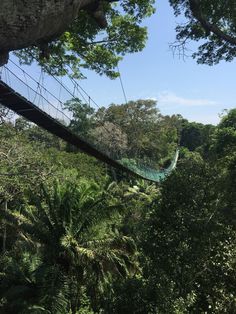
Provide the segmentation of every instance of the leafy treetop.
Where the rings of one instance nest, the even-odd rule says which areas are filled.
[[[188,22],[178,25],[176,29],[177,33],[177,43],[175,47],[184,47],[189,40],[200,41],[200,45],[197,52],[193,53],[193,57],[197,59],[198,63],[202,63],[210,65],[217,64],[220,60],[232,61],[236,55],[236,8],[234,0],[170,0],[170,3],[174,9],[175,15],[177,16],[183,13]]]
[[[143,20],[154,13],[154,0],[145,1],[141,0],[136,1],[132,0],[126,0],[119,3],[104,3],[104,11],[106,15],[107,23],[107,28],[102,30],[91,15],[85,10],[81,10],[77,19],[71,23],[70,28],[57,39],[49,43],[43,50],[38,47],[30,47],[16,52],[22,63],[31,64],[35,58],[50,74],[65,75],[68,71],[77,77],[84,77],[80,70],[81,68],[93,70],[100,74],[104,74],[111,78],[115,78],[118,74],[115,69],[119,61],[124,54],[140,51],[144,48],[147,37],[147,29],[141,25]]]

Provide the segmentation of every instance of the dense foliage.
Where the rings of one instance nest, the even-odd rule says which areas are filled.
[[[78,77],[83,77],[82,69],[91,69],[100,74],[105,74],[112,78],[117,77],[118,73],[116,67],[118,63],[122,58],[124,54],[140,51],[144,48],[147,38],[147,29],[142,24],[143,20],[154,13],[154,0],[139,0],[137,1],[129,0],[114,4],[109,3],[113,1],[102,1],[104,14],[106,15],[107,25],[105,29],[101,29],[88,10],[81,10],[76,20],[71,22],[70,28],[57,39],[49,43],[42,51],[42,47],[31,47],[18,51],[16,54],[20,57],[21,61],[30,64],[33,60],[37,60],[45,69],[51,73],[56,73],[62,75],[69,72]],[[95,7],[98,1],[95,1]]]
[[[180,156],[177,169],[171,173],[161,185],[153,184],[125,176],[87,156],[51,135],[21,118],[8,120],[8,112],[0,106],[0,313],[9,314],[43,313],[60,314],[132,314],[236,313],[236,192],[236,108],[226,113],[218,126],[191,123],[179,116],[162,116],[152,100],[132,101],[123,105],[113,105],[95,111],[76,98],[65,103],[65,108],[73,113],[71,125],[72,130],[94,143],[100,149],[119,159],[125,156],[130,160],[134,157],[146,162],[165,167],[169,162],[179,140]],[[104,8],[109,23],[103,34],[88,12],[83,11],[67,32],[44,48],[28,48],[17,53],[23,63],[31,63],[34,58],[50,72],[62,75],[68,71],[79,77],[83,76],[80,68],[88,68],[111,77],[117,76],[115,68],[123,54],[142,50],[148,33],[141,22],[153,13],[153,0],[140,1],[126,0],[115,6],[108,3]],[[223,59],[230,61],[235,57],[235,1],[170,0],[176,15],[184,13],[188,23],[177,27],[177,38],[183,46],[188,39],[204,40],[195,56],[199,62],[213,64]]]
[[[161,186],[119,175],[119,182],[113,182],[112,172],[97,161],[73,150],[64,143],[20,118],[15,123],[5,122],[0,127],[0,196],[1,210],[0,233],[1,252],[0,257],[0,313],[87,313],[140,313],[234,313],[236,306],[235,286],[236,282],[235,264],[236,260],[236,197],[235,193],[236,177],[236,109],[229,111],[217,127],[188,122],[180,117],[163,117],[151,101],[136,101],[123,106],[112,105],[95,113],[80,105],[68,104],[74,114],[73,128],[78,128],[77,120],[86,113],[89,120],[84,119],[84,134],[100,132],[98,124],[105,123],[114,130],[121,150],[127,145],[132,152],[143,149],[143,155],[150,153],[144,147],[166,151],[170,139],[165,137],[167,129],[175,140],[177,129],[181,137],[180,144],[181,156],[177,168]],[[128,142],[136,123],[143,131],[137,134],[137,141]],[[158,121],[158,130],[153,126]],[[109,142],[108,134],[103,138]]]
[[[170,160],[173,156],[178,143],[180,129],[182,122],[182,118],[177,115],[169,116],[163,116],[158,110],[156,101],[152,100],[145,100],[129,101],[128,103],[119,105],[111,104],[108,108],[102,107],[96,111],[76,98],[65,103],[65,108],[72,112],[73,116],[70,127],[75,133],[88,140],[100,150],[113,158],[113,159],[118,160],[126,158],[144,164],[156,166],[162,166]]]
[[[186,20],[185,22],[181,21],[176,29],[177,33],[177,43],[173,45],[176,48],[184,49],[190,39],[201,43],[198,48],[198,51],[193,53],[193,57],[197,59],[198,63],[203,63],[211,65],[215,64],[222,60],[231,61],[236,57],[236,8],[234,0],[168,0],[173,7],[176,16],[183,15],[185,16]]]
[[[147,29],[143,25],[143,20],[153,14],[155,10],[155,0],[150,0],[146,1],[140,0],[136,1],[130,0],[124,1],[111,1],[105,2],[102,4],[104,17],[106,16],[106,27],[102,30],[91,14],[91,10],[81,10],[77,19],[71,22],[70,27],[58,38],[40,45],[32,46],[16,52],[22,63],[31,64],[35,59],[45,69],[52,74],[64,75],[68,73],[80,78],[84,77],[83,73],[83,69],[90,69],[100,74],[104,74],[111,78],[116,78],[119,74],[116,68],[118,62],[122,59],[125,54],[141,51],[145,46],[147,38]],[[175,16],[180,16],[180,20],[177,24],[176,31],[176,41],[172,46],[174,50],[178,50],[181,54],[185,54],[185,47],[187,47],[189,41],[195,41],[199,43],[197,51],[193,53],[193,57],[200,63],[212,65],[217,63],[222,60],[231,61],[235,58],[236,34],[236,27],[235,12],[236,8],[234,0],[229,0],[225,1],[219,0],[169,0],[170,4],[173,7]]]

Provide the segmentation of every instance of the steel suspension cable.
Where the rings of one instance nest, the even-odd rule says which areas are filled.
[[[38,83],[40,86],[39,82],[28,73],[21,68],[20,66],[10,59],[9,60],[10,62],[19,69],[32,80],[37,84],[38,87]],[[50,95],[56,100],[62,104],[62,102],[53,94],[44,86],[41,85],[42,88]],[[7,69],[10,71],[10,70],[8,67]],[[15,74],[15,73],[13,74],[17,77]]]
[[[8,74],[11,73],[11,75],[15,76],[20,82],[27,86],[27,84],[12,71],[6,66],[4,66],[4,68],[7,74],[8,72]],[[38,94],[41,97],[51,106],[56,110],[58,109],[42,95],[41,95],[32,88],[33,87],[28,86],[28,88],[32,90],[33,92]],[[63,111],[59,110],[58,111],[68,119],[70,120],[70,119]]]
[[[119,75],[119,79],[121,87],[125,101],[126,105],[128,103],[126,93],[124,87],[123,80],[122,79],[121,72],[120,72],[118,64],[117,63],[117,68]]]

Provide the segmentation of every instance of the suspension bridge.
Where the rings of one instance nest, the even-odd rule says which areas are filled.
[[[53,90],[58,89],[60,94],[64,97],[58,97],[46,88],[43,82],[45,76],[41,70],[39,81],[29,74],[14,61],[10,59],[8,64],[0,68],[0,104],[8,108],[16,113],[46,130],[52,134],[57,136],[67,142],[78,148],[82,151],[123,172],[154,182],[160,182],[166,178],[176,166],[178,160],[179,152],[177,148],[170,166],[165,169],[156,169],[139,161],[115,154],[110,150],[106,150],[105,152],[94,143],[71,130],[70,126],[73,118],[70,112],[66,110],[64,105],[67,100],[82,98],[86,102],[86,97],[91,102],[98,106],[82,87],[74,80],[73,92],[56,77],[54,77]]]

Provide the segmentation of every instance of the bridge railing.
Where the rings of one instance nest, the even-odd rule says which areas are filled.
[[[39,70],[39,68],[33,66],[33,70],[34,74],[29,75],[26,70],[14,61],[10,60],[6,66],[0,68],[0,79],[15,91],[40,109],[54,119],[58,121],[65,126],[70,127],[73,119],[72,113],[65,108],[65,103],[74,98],[80,98],[81,94],[74,86],[69,87],[65,85],[58,78],[54,78]],[[84,137],[83,133],[78,133],[77,135],[99,151],[141,176],[146,179],[158,182],[162,181],[175,167],[178,159],[178,149],[170,167],[163,169],[157,169],[157,164],[151,160],[145,160],[135,155],[133,159],[128,156],[126,151],[118,152],[115,140],[112,147],[101,145],[101,138],[94,138],[88,134]],[[105,130],[105,134],[112,133],[112,130]],[[81,96],[84,97],[89,96],[86,94]],[[97,137],[102,136],[98,134]]]
[[[65,103],[72,100],[78,99],[91,107],[93,107],[87,102],[92,101],[87,93],[82,94],[82,91],[75,85],[71,84],[70,80],[64,78],[64,81],[60,78],[49,75],[41,70],[33,64],[31,70],[31,76],[28,72],[27,66],[20,66],[17,62],[10,59],[7,65],[2,67],[0,73],[0,79],[18,93],[44,112],[64,125],[69,127],[73,121],[73,114],[65,108]],[[77,129],[76,134],[81,138],[97,149],[103,152],[110,157],[115,160],[121,159],[121,157],[117,151],[117,150],[111,149],[107,144],[107,148],[101,143],[100,134],[94,135],[83,134],[84,132]],[[106,135],[112,133],[111,130],[106,128],[106,126],[100,125]],[[114,141],[114,147],[117,145]]]
[[[0,74],[0,79],[9,86],[15,91],[46,113],[63,124],[67,126],[71,123],[71,114],[64,109],[64,101],[61,100],[47,89],[45,84],[38,82],[31,76],[25,71],[13,63],[9,62],[9,64],[5,66],[1,67]]]

